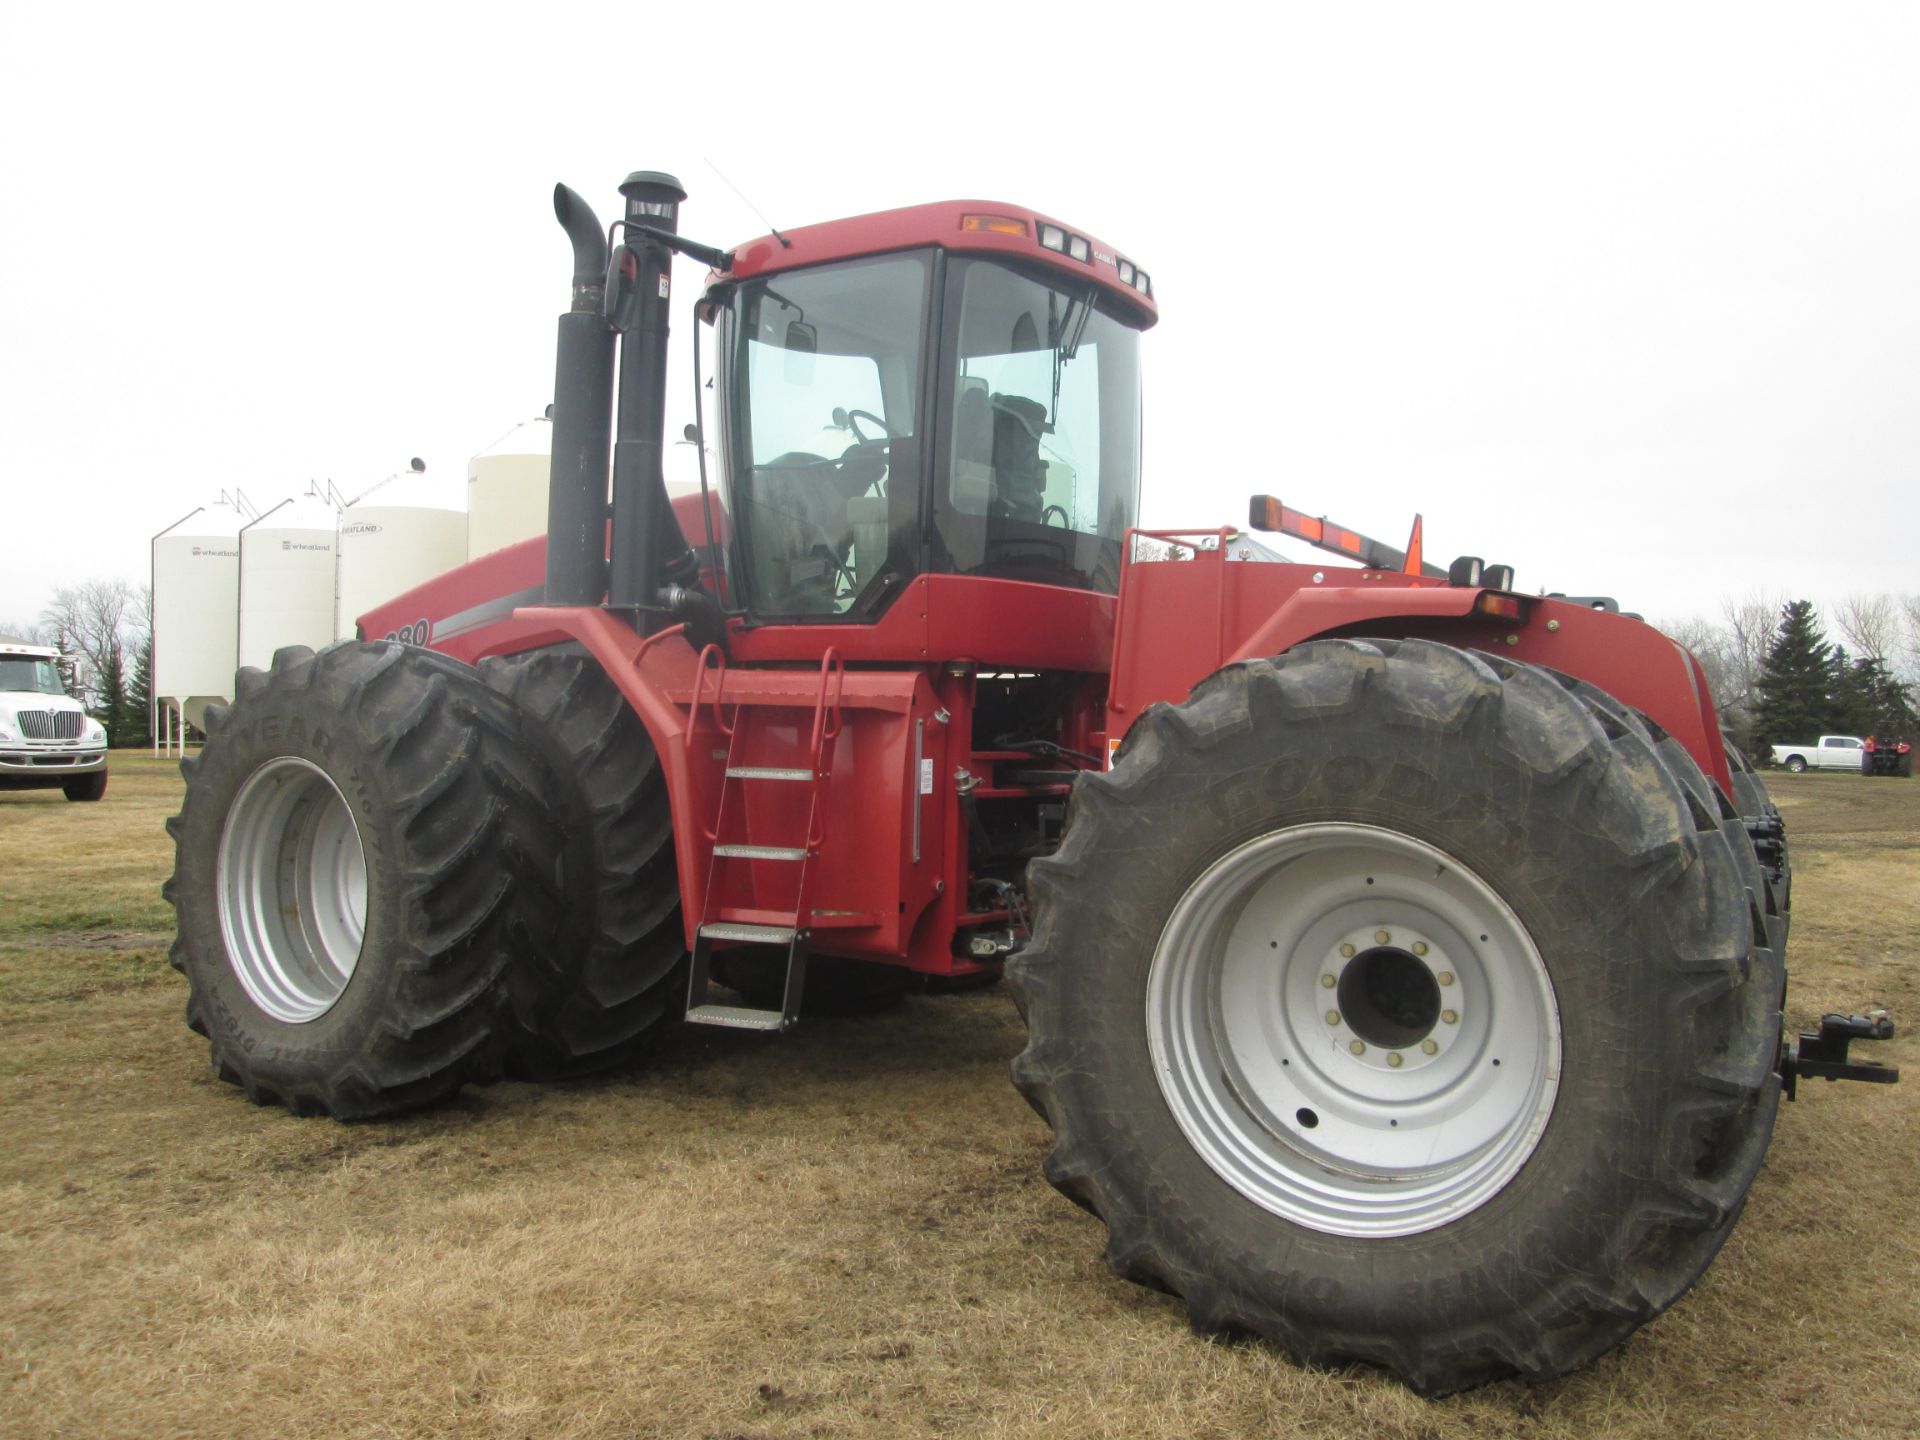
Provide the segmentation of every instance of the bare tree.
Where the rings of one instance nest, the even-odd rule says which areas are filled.
[[[1870,596],[1850,596],[1838,605],[1833,614],[1834,622],[1850,644],[1856,656],[1877,660],[1890,665],[1899,658],[1905,625],[1900,606],[1891,595],[1881,594]]]
[[[37,620],[30,622],[0,621],[0,638],[30,645],[52,645],[54,641],[53,633],[43,622]]]
[[[1722,602],[1722,614],[1729,640],[1727,693],[1718,697],[1723,709],[1749,710],[1758,697],[1758,680],[1775,637],[1784,603],[1779,596],[1756,589],[1743,597],[1729,597]]]
[[[1901,602],[1905,620],[1904,659],[1908,676],[1920,676],[1920,594],[1903,596]]]
[[[125,633],[136,603],[135,589],[124,580],[96,580],[58,589],[42,616],[42,625],[51,631],[60,649],[79,658],[81,684],[88,705],[118,721],[124,694],[126,647]]]

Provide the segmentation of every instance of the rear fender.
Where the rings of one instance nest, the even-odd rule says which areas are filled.
[[[1108,736],[1119,738],[1151,703],[1184,701],[1195,684],[1224,665],[1277,654],[1315,638],[1421,638],[1534,663],[1588,681],[1649,716],[1686,748],[1705,773],[1730,793],[1731,777],[1714,707],[1698,662],[1686,649],[1638,619],[1565,601],[1519,596],[1524,613],[1517,619],[1478,614],[1474,606],[1487,592],[1393,572],[1232,561],[1213,549],[1180,561],[1129,564],[1123,574],[1108,718]]]

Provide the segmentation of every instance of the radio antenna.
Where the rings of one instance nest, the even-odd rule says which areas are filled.
[[[791,248],[791,241],[776,228],[763,212],[758,209],[753,203],[714,163],[710,157],[703,157],[704,161],[715,173],[767,227],[769,231],[780,243],[783,248]]]

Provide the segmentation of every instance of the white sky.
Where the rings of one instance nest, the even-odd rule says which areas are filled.
[[[568,252],[547,199],[562,178],[610,216],[629,169],[674,171],[691,190],[682,229],[723,245],[764,232],[706,157],[782,227],[940,198],[996,198],[1048,211],[1133,255],[1152,272],[1164,318],[1146,340],[1146,520],[1164,525],[1238,523],[1248,494],[1264,490],[1397,544],[1422,509],[1430,559],[1469,551],[1516,565],[1520,587],[1610,593],[1655,616],[1702,612],[1758,586],[1818,600],[1920,584],[1920,11],[1904,4],[1584,6],[914,7],[479,7],[71,6],[0,0],[0,395],[7,445],[0,477],[0,619],[35,616],[54,585],[112,573],[144,581],[150,535],[235,484],[264,505],[324,476],[352,495],[418,454],[457,495],[468,458],[551,397],[553,320],[567,302]],[[672,427],[690,417],[690,385],[674,380]]]

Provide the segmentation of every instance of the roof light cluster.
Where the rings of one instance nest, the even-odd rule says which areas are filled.
[[[1096,262],[1092,241],[1051,222],[1041,220],[1035,222],[1038,242],[1042,247],[1090,266]],[[1028,234],[1028,223],[1022,218],[990,214],[966,214],[961,217],[960,226],[965,231],[1024,236]],[[1150,275],[1125,258],[1114,260],[1121,283],[1143,296],[1152,298]],[[1103,254],[1099,258],[1105,263],[1111,259]]]
[[[1150,278],[1145,271],[1136,267],[1129,261],[1123,258],[1118,261],[1118,274],[1123,284],[1129,285],[1142,295],[1151,296]]]

